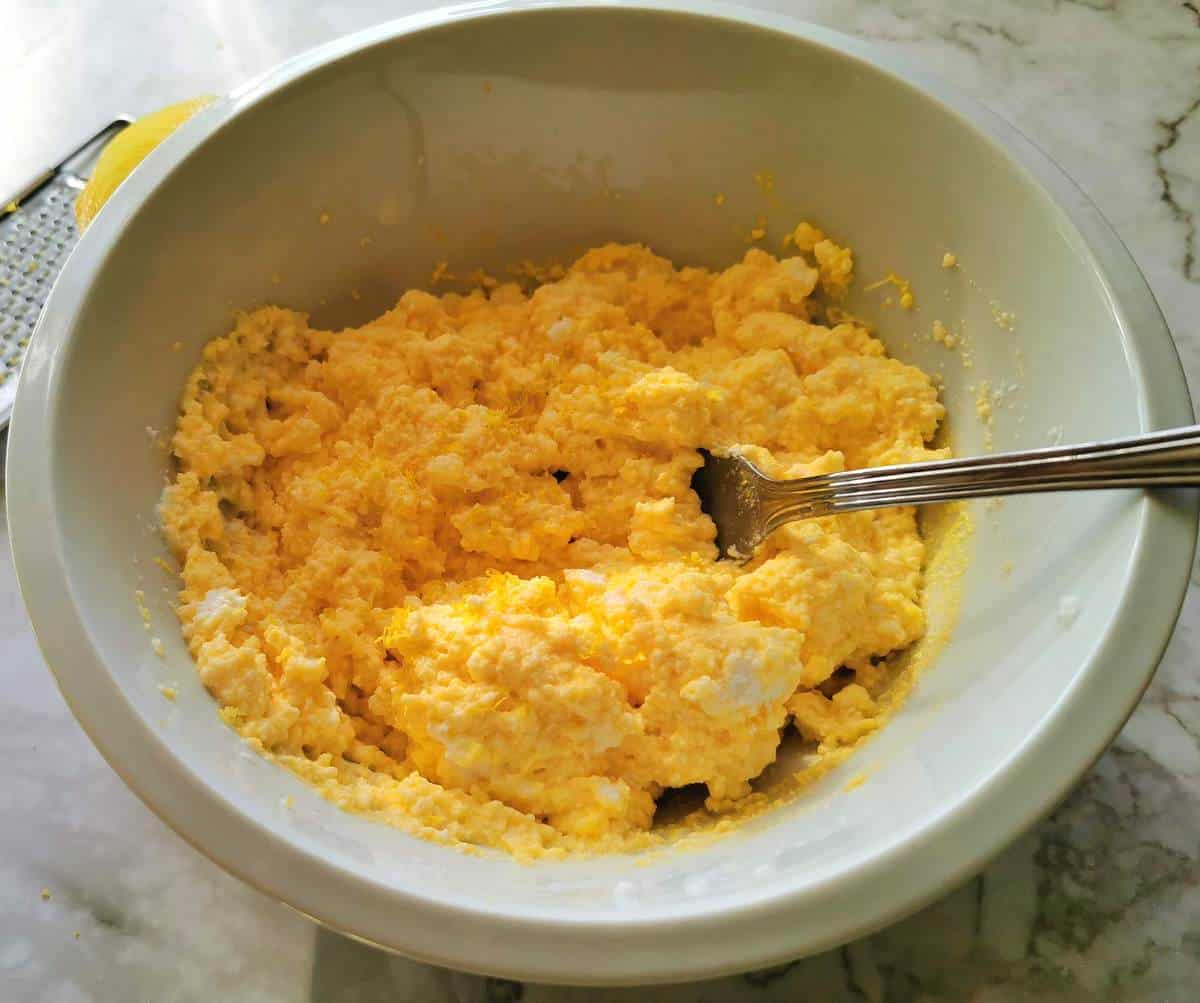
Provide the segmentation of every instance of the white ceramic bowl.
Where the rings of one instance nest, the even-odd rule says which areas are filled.
[[[178,636],[154,513],[168,461],[145,430],[171,428],[178,392],[204,341],[227,330],[232,308],[271,299],[311,309],[326,323],[375,315],[443,257],[455,265],[541,258],[609,238],[642,240],[678,261],[724,265],[745,252],[744,233],[765,207],[775,237],[804,217],[855,246],[863,277],[895,271],[913,280],[920,309],[911,315],[862,299],[895,354],[944,369],[951,425],[962,453],[983,448],[971,383],[1021,384],[994,424],[997,448],[1039,445],[1053,427],[1076,441],[1191,422],[1193,414],[1172,342],[1144,281],[1106,223],[1048,159],[991,114],[860,43],[785,19],[698,3],[699,14],[658,2],[641,8],[474,5],[401,20],[322,47],[267,74],[193,119],[131,176],[86,235],[56,286],[24,369],[8,450],[8,509],[20,582],[47,660],[77,717],[114,768],[149,805],[197,848],[243,879],[337,929],[431,962],[520,978],[595,983],[700,978],[824,949],[901,916],[965,877],[1058,800],[1109,741],[1137,701],[1171,632],[1188,576],[1196,529],[1196,495],[1099,494],[1018,499],[980,515],[958,631],[897,718],[805,798],[700,851],[522,866],[497,856],[469,857],[340,812],[246,747],[219,720]],[[912,338],[936,319],[965,320],[974,340],[973,370],[939,346]],[[154,657],[132,595],[142,587],[166,660]],[[1018,318],[1012,333],[993,323],[991,299]],[[777,183],[769,206],[751,176],[766,169]],[[1079,601],[1075,621],[1057,615],[1066,596]],[[956,252],[964,269],[942,271],[944,250]],[[846,777],[863,772],[867,783],[847,793]],[[163,682],[179,689],[173,705],[158,692]]]

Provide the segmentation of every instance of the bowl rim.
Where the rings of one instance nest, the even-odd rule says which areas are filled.
[[[1023,170],[1083,242],[1116,320],[1138,392],[1139,423],[1145,431],[1194,421],[1183,369],[1165,321],[1135,261],[1100,213],[1050,158],[999,116],[873,45],[787,16],[710,0],[642,0],[629,4],[597,0],[487,0],[430,10],[380,24],[311,49],[250,80],[185,123],[127,179],[73,251],[49,298],[23,367],[9,435],[6,490],[15,571],[40,647],[73,714],[112,768],[149,807],[194,848],[254,887],[341,933],[430,963],[523,980],[583,984],[622,984],[700,979],[772,964],[837,946],[913,912],[977,870],[1054,806],[1111,742],[1145,691],[1172,633],[1187,588],[1196,540],[1200,496],[1194,493],[1146,496],[1117,612],[1074,683],[1000,768],[952,808],[932,818],[907,841],[882,849],[851,873],[715,909],[702,902],[671,917],[551,919],[401,892],[323,859],[242,813],[203,781],[129,703],[93,645],[71,589],[67,543],[57,522],[53,457],[62,348],[70,340],[94,279],[136,212],[188,156],[234,118],[306,75],[366,49],[451,23],[564,10],[676,15],[778,34],[849,57],[953,113]]]

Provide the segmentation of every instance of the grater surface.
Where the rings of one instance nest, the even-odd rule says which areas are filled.
[[[79,236],[74,217],[74,202],[103,144],[131,120],[124,118],[112,122],[57,164],[29,183],[14,197],[0,201],[0,433],[7,428],[15,398],[20,368],[43,308],[55,280]]]
[[[0,427],[7,426],[15,396],[19,369],[44,304],[54,280],[78,238],[72,205],[78,191],[63,175],[56,175],[16,210],[5,215],[0,222]]]

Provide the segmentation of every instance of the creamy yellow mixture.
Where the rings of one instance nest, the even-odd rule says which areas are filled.
[[[747,565],[715,560],[714,529],[690,488],[699,448],[741,450],[771,475],[788,476],[926,459],[943,410],[925,373],[887,357],[881,343],[856,322],[825,323],[851,280],[851,254],[803,226],[787,259],[755,249],[723,273],[675,266],[640,246],[605,246],[586,253],[560,279],[526,294],[514,284],[463,295],[408,291],[392,311],[356,330],[318,331],[298,312],[270,307],[239,316],[233,332],[210,343],[186,385],[173,446],[179,471],[163,497],[162,520],[184,576],[178,615],[200,673],[231,727],[338,804],[431,839],[504,849],[520,856],[643,847],[663,790],[703,783],[714,813],[735,807],[775,754],[789,722],[827,754],[877,728],[888,673],[879,660],[922,635],[922,543],[912,510],[884,510],[794,524],[774,534]]]

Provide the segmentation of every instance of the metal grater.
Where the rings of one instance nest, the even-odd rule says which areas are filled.
[[[0,435],[7,428],[12,411],[20,368],[42,309],[55,280],[79,236],[74,217],[74,202],[105,142],[132,122],[132,118],[122,117],[110,123],[59,162],[22,187],[17,193],[0,199]]]

